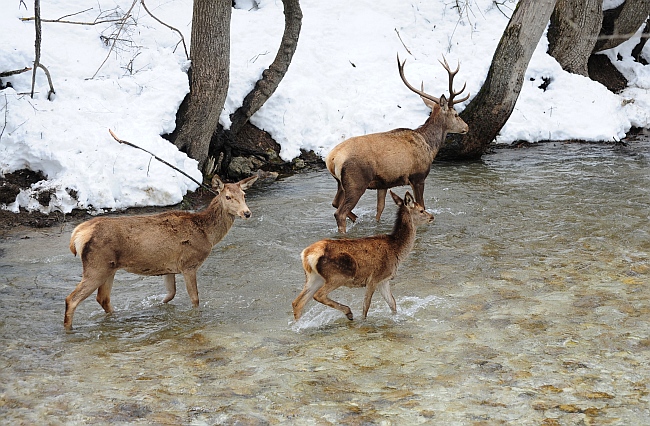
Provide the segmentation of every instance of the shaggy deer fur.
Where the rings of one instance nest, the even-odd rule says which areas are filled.
[[[196,213],[180,211],[172,211],[150,216],[137,216],[112,218],[100,217],[92,219],[77,226],[71,235],[70,250],[75,255],[80,254],[83,266],[82,280],[66,299],[64,326],[68,330],[72,328],[73,315],[77,305],[97,290],[97,301],[108,314],[114,311],[109,299],[115,274],[120,268],[135,274],[154,276],[163,275],[167,293],[164,304],[173,299],[176,293],[175,274],[183,274],[189,296],[194,307],[199,305],[196,275],[197,270],[209,255],[213,247],[227,234],[236,217],[249,218],[251,213],[245,201],[245,192],[256,180],[258,176],[253,176],[236,183],[223,184],[218,178],[213,179],[213,186],[220,192],[204,210]]]
[[[306,277],[304,288],[292,303],[295,320],[300,318],[305,304],[313,297],[316,301],[341,311],[352,321],[353,315],[349,307],[332,300],[327,296],[330,292],[342,286],[351,287],[367,287],[363,305],[363,318],[366,318],[373,294],[377,288],[393,312],[396,313],[396,303],[391,291],[389,282],[395,275],[400,262],[405,259],[414,246],[417,225],[433,222],[434,217],[415,201],[408,191],[403,200],[391,191],[389,192],[399,209],[392,233],[357,239],[327,239],[316,242],[302,251],[301,258]]]
[[[467,99],[469,94],[458,100],[454,100],[455,96],[461,93],[465,87],[456,93],[453,89],[453,79],[459,68],[454,71],[450,70],[446,60],[443,64],[449,75],[449,101],[443,94],[439,99],[414,88],[405,80],[403,69],[405,61],[400,64],[398,56],[398,69],[403,81],[408,88],[421,96],[426,105],[431,108],[431,114],[424,124],[415,130],[402,129],[350,138],[342,142],[333,149],[326,158],[326,166],[338,184],[337,192],[332,204],[336,209],[335,216],[340,233],[346,233],[346,217],[355,222],[357,216],[351,212],[367,189],[377,189],[377,209],[376,220],[379,221],[384,208],[387,189],[397,186],[410,185],[414,193],[416,202],[424,207],[424,184],[432,163],[448,133],[467,133],[468,127],[453,108],[454,105]]]

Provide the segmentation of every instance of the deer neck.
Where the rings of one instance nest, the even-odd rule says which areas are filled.
[[[235,219],[235,216],[227,212],[220,194],[213,199],[208,207],[199,213],[198,213],[203,220],[204,230],[213,246],[217,243],[226,235],[233,224]]]
[[[396,250],[395,251],[399,259],[405,258],[411,250],[414,244],[416,232],[416,229],[411,219],[411,217],[406,207],[401,206],[398,213],[390,238]]]
[[[447,134],[447,126],[445,122],[444,117],[439,106],[437,104],[424,124],[415,130],[418,133],[423,137],[430,148],[434,157],[437,153],[445,139]]]

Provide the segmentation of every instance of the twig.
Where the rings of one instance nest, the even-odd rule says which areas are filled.
[[[412,55],[410,56],[413,56],[411,52],[408,48],[403,41],[399,32],[396,27],[395,29],[394,29],[397,34],[398,37],[400,41],[408,53]]]
[[[35,0],[34,4],[35,20],[35,29],[36,33],[35,40],[35,57],[32,75],[31,96],[32,100],[34,96],[34,91],[37,69],[40,68],[44,71],[47,77],[50,88],[47,99],[51,101],[51,95],[55,93],[51,77],[49,72],[45,66],[40,63],[41,49],[41,33],[40,0]]]
[[[186,57],[189,61],[189,56],[184,38],[182,33],[177,29],[165,23],[152,14],[147,7],[144,0],[141,0],[141,3],[146,12],[155,20],[164,26],[172,30],[177,32],[181,38],[181,41],[183,45],[186,56]]]
[[[109,132],[114,139],[119,143],[124,144],[143,151],[151,155],[152,157],[166,165],[182,174],[204,189],[208,190],[210,192],[215,195],[218,195],[218,192],[213,191],[211,188],[204,184],[199,182],[183,171],[162,159],[158,157],[154,154],[149,151],[134,144],[130,142],[120,139],[109,129]]]
[[[59,23],[79,25],[85,25],[90,26],[105,23],[118,22],[122,19],[109,19],[98,21],[88,22],[74,21],[70,21],[58,19],[54,20],[46,19],[41,19],[41,22],[52,23]],[[33,17],[26,18],[21,18],[21,21],[30,21],[36,19]]]
[[[18,70],[14,70],[10,71],[0,72],[0,78],[22,73],[25,72],[32,70],[32,68],[30,67],[25,67],[25,68]]]
[[[41,43],[41,29],[40,6],[40,0],[35,0],[34,4],[35,22],[35,57],[33,70],[32,75],[31,94],[32,100],[34,96],[34,89],[37,69],[40,63]]]
[[[5,129],[7,125],[8,104],[6,93],[4,95],[5,99],[4,114],[4,123],[1,131],[0,132],[0,139],[1,139]]]
[[[119,19],[109,19],[98,21],[97,18],[92,22],[69,21],[63,19],[65,18],[77,15],[84,13],[93,9],[94,8],[90,8],[85,10],[65,15],[57,19],[41,19],[42,22],[53,23],[60,23],[82,25],[95,25],[103,23],[116,22],[121,20]],[[29,17],[25,18],[21,18],[21,21],[28,21],[35,20],[35,17]]]
[[[43,65],[40,63],[37,65],[45,72],[50,88],[47,98],[49,100],[51,100],[51,95],[56,93],[55,92],[52,81],[51,76],[48,69]]]
[[[116,35],[112,45],[105,59],[91,78],[93,80],[104,65],[110,56],[114,48],[118,38],[123,29],[127,19],[130,17],[131,12],[138,0],[134,0],[130,8],[121,20],[122,22]]]

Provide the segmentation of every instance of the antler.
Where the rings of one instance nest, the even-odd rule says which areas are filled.
[[[461,99],[454,101],[455,96],[458,95],[464,91],[466,87],[466,82],[460,91],[456,92],[453,89],[453,80],[455,76],[459,70],[460,65],[458,64],[456,70],[452,72],[450,69],[445,57],[443,54],[443,59],[444,63],[439,61],[443,66],[449,75],[449,87],[450,97],[448,101],[450,107],[454,105],[462,102],[468,99],[470,95],[469,93]]]
[[[402,80],[407,87],[412,91],[419,95],[423,98],[428,99],[438,104],[440,103],[440,99],[415,88],[407,81],[404,75],[404,67],[406,60],[400,63],[399,54],[397,54],[397,58],[399,73]]]
[[[459,70],[459,63],[456,70],[452,72],[443,54],[443,59],[444,63],[440,62],[448,73],[449,75],[449,87],[450,95],[448,102],[449,107],[453,107],[454,104],[460,103],[468,99],[470,95],[469,93],[463,98],[458,100],[454,100],[455,97],[464,91],[466,87],[466,82],[461,90],[457,92],[453,90],[453,78]],[[424,92],[422,84],[422,90],[419,90],[412,86],[406,79],[404,75],[404,67],[406,60],[400,62],[399,54],[397,54],[397,58],[399,73],[402,80],[409,89],[422,97],[422,98],[430,100],[438,104],[440,103],[440,99]]]

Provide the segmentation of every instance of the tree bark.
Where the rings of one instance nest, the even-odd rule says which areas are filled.
[[[177,147],[199,162],[201,170],[207,159],[211,137],[219,122],[219,117],[224,105],[229,84],[230,34],[230,27],[232,0],[194,0],[191,38],[190,57],[192,62],[190,76],[190,93],[179,110],[180,118],[176,120],[179,125],[171,138]]]
[[[549,43],[548,53],[555,58],[566,71],[588,77],[588,60],[593,50],[602,25],[603,16],[602,9],[602,0],[558,0],[551,17],[550,24],[547,35]]]
[[[616,8],[607,10],[604,12],[602,28],[594,49],[594,53],[609,49],[617,46],[624,42],[634,35],[644,22],[650,13],[650,0],[627,0]]]
[[[486,150],[489,144],[493,141],[512,113],[523,83],[524,76],[531,57],[545,29],[557,0],[521,0],[517,5],[497,47],[485,82],[477,95],[460,115],[469,126],[469,132],[464,135],[451,134],[437,156],[442,159],[478,159]]]
[[[254,88],[245,98],[241,107],[236,110],[230,117],[232,122],[230,130],[236,136],[240,132],[244,125],[255,112],[259,110],[275,91],[286,73],[296,49],[301,28],[302,16],[299,0],[283,0],[285,20],[285,26],[283,35],[279,49],[273,62],[262,74],[262,78],[258,80]]]

